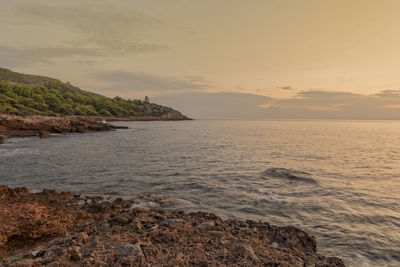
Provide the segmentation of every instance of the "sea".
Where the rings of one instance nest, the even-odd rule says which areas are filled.
[[[298,227],[315,236],[318,241],[318,253],[342,258],[348,266],[400,266],[400,121],[291,121],[207,120],[188,121],[113,122],[118,125],[126,125],[130,128],[115,131],[84,134],[54,135],[45,139],[34,138],[10,139],[0,147],[0,183],[15,187],[25,186],[34,192],[47,188],[83,194],[97,194],[128,197],[140,194],[151,194],[169,200],[169,207],[190,211],[212,212],[224,218],[247,219],[266,221],[279,226],[292,225]]]

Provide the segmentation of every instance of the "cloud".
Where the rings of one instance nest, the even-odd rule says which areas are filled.
[[[320,90],[302,91],[292,98],[280,99],[276,100],[273,104],[266,108],[266,116],[277,118],[289,118],[338,119],[399,119],[400,115],[395,109],[400,102],[400,91],[394,90],[390,90],[382,91],[376,94],[368,95],[364,95],[346,92],[336,92]]]
[[[57,47],[14,47],[10,46],[0,45],[0,61],[2,64],[11,68],[15,67],[26,66],[37,63],[52,63],[54,60],[62,58],[74,58],[83,62],[89,62],[94,60],[92,59],[101,58],[105,56],[100,50],[83,47],[55,46]]]
[[[241,118],[249,119],[254,118],[263,118],[264,114],[259,106],[268,104],[273,102],[273,98],[266,96],[242,93],[205,93],[196,92],[192,93],[181,93],[170,95],[160,95],[152,98],[157,103],[158,103],[176,108],[185,114],[194,118],[211,118],[215,119],[222,118],[236,119]]]
[[[242,94],[222,93],[218,94],[202,93],[195,93],[179,94],[171,96],[161,96],[154,98],[161,103],[176,107],[195,118],[229,118],[246,119],[250,118],[257,119],[373,119],[377,120],[382,119],[391,119],[395,120],[400,119],[400,91],[396,90],[388,90],[370,95],[364,95],[346,92],[336,92],[320,90],[307,90],[299,93],[292,97],[283,99],[274,99],[267,96]]]
[[[144,92],[148,91],[154,93],[166,93],[196,91],[203,90],[212,87],[202,77],[192,76],[184,78],[180,78],[169,76],[165,76],[141,72],[111,71],[105,71],[94,74],[94,78],[102,81],[106,83],[108,88],[122,93],[137,92]]]
[[[338,82],[346,84],[344,83],[349,83],[354,80],[353,79],[352,77],[338,77],[337,80]]]
[[[58,2],[56,3],[38,2],[23,2],[16,6],[15,11],[20,18],[29,22],[44,23],[55,25],[67,28],[76,33],[80,33],[82,37],[79,39],[71,40],[71,45],[94,45],[102,49],[106,49],[110,53],[114,55],[136,52],[146,52],[157,51],[167,49],[164,45],[143,41],[143,37],[142,33],[149,31],[162,23],[159,19],[147,16],[129,6],[114,5],[100,2],[83,2],[69,1],[65,3]]]
[[[290,86],[280,86],[276,88],[278,88],[279,89],[286,90],[290,90],[294,89]]]
[[[383,107],[390,109],[400,109],[400,104],[395,104],[391,105],[386,105]]]
[[[332,105],[333,106],[308,106],[304,107],[308,110],[317,111],[338,111],[343,110],[337,107]]]
[[[0,47],[1,62],[6,62],[9,67],[19,66],[24,63],[30,64],[34,62],[49,63],[54,59],[74,57],[80,57],[79,62],[86,64],[96,58],[106,58],[123,56],[134,53],[144,53],[164,51],[168,49],[168,45],[146,40],[145,33],[150,32],[161,23],[157,18],[151,18],[128,6],[112,5],[106,2],[96,1],[96,3],[84,1],[74,1],[58,2],[60,1],[25,1],[13,2],[5,15],[4,10],[2,16],[7,16],[8,20],[2,22],[3,26],[7,23],[25,32],[28,43],[24,40],[16,41],[11,38],[4,37],[7,44],[3,43]],[[36,32],[39,37],[34,36],[37,29],[46,29],[47,35]]]
[[[374,95],[373,96],[384,98],[399,98],[400,96],[400,90],[384,90]]]
[[[294,97],[277,100],[276,105],[281,106],[295,108],[304,108],[307,106],[326,106],[345,105],[354,102],[355,99],[359,100],[366,97],[364,96],[347,92],[335,92],[319,90],[309,90],[307,91],[302,91],[296,94]]]

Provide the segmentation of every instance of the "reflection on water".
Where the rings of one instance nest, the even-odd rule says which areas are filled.
[[[129,125],[131,129],[112,132],[77,135],[57,136],[47,139],[30,138],[16,141],[0,146],[0,183],[12,186],[26,186],[33,190],[51,188],[81,193],[127,195],[147,193],[170,196],[179,208],[213,212],[226,218],[261,219],[280,225],[293,225],[298,226],[315,235],[319,242],[319,251],[325,254],[342,257],[350,264],[357,266],[361,262],[375,266],[397,266],[400,260],[400,123],[392,122],[254,121],[199,121],[178,122],[122,122],[118,124]]]

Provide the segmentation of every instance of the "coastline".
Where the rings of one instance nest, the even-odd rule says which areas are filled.
[[[35,116],[25,117],[14,115],[0,114],[0,144],[4,143],[6,139],[20,137],[18,138],[37,136],[43,138],[49,137],[53,133],[63,134],[74,133],[83,133],[105,131],[109,131],[117,129],[126,129],[129,127],[123,126],[116,126],[109,123],[102,123],[106,120],[110,122],[115,121],[165,121],[192,120],[184,116],[176,116],[173,114],[168,114],[158,117],[152,116],[119,118],[113,117],[85,116]]]
[[[129,266],[205,266],[344,266],[343,260],[333,257],[326,257],[317,253],[315,238],[300,229],[291,226],[279,227],[266,222],[223,220],[216,215],[202,212],[186,213],[179,211],[168,212],[161,209],[146,209],[135,206],[138,200],[117,198],[108,200],[100,196],[83,196],[66,192],[60,193],[53,190],[44,190],[39,193],[31,193],[25,188],[12,189],[5,186],[0,186],[0,207],[3,212],[0,215],[0,262],[6,266],[39,266],[48,264],[52,266],[107,266],[111,264]]]

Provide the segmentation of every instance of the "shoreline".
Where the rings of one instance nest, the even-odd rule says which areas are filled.
[[[181,211],[168,211],[161,209],[146,209],[135,206],[137,200],[117,198],[108,200],[100,196],[86,196],[46,189],[39,193],[31,193],[25,188],[13,188],[3,185],[0,190],[0,265],[11,266],[40,266],[48,264],[52,266],[108,266],[112,265],[135,266],[345,266],[340,258],[322,256],[317,253],[315,238],[300,229],[290,226],[279,227],[265,222],[229,220],[224,220],[213,214],[201,212],[186,213]]]
[[[15,115],[0,114],[0,144],[4,143],[6,139],[20,137],[18,138],[37,136],[41,138],[46,138],[55,133],[59,134],[78,133],[84,133],[104,131],[111,131],[117,129],[127,129],[127,126],[116,126],[109,123],[103,123],[105,120],[110,122],[117,121],[169,121],[192,120],[186,117],[163,116],[157,117],[152,116],[140,117],[129,117],[123,118],[91,116],[37,116],[23,117]]]
[[[214,214],[201,212],[186,213],[181,211],[168,212],[162,209],[147,209],[135,207],[136,200],[117,198],[108,201],[101,196],[83,196],[65,192],[59,193],[54,190],[44,190],[39,193],[31,193],[25,188],[12,189],[4,185],[0,188],[0,259],[0,264],[7,266],[108,266],[112,265],[135,266],[180,266],[345,266],[341,259],[333,257],[326,257],[317,253],[315,238],[300,229],[290,226],[280,227],[264,222],[229,220],[223,220]]]

